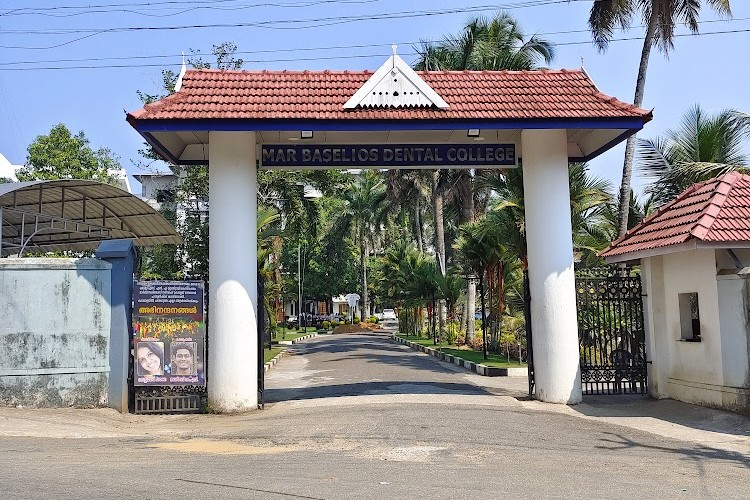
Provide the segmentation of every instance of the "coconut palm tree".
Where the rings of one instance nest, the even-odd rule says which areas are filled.
[[[454,340],[457,336],[457,331],[455,330],[456,310],[461,300],[462,292],[465,288],[465,280],[454,273],[451,273],[438,279],[438,296],[442,297],[446,302],[447,318],[451,324],[453,329],[451,333]],[[473,323],[473,311],[470,311],[471,317],[469,318]]]
[[[731,16],[730,0],[645,0],[601,0],[593,2],[588,23],[595,43],[601,52],[606,50],[617,29],[629,29],[633,21],[638,22],[642,19],[646,28],[635,88],[634,105],[640,107],[643,102],[647,70],[651,49],[655,46],[666,55],[674,48],[675,26],[684,23],[692,33],[698,33],[698,24],[701,7],[704,2],[717,13],[723,16]],[[633,134],[627,141],[619,199],[619,237],[627,231],[628,215],[633,164],[636,147],[636,138]]]
[[[425,243],[424,218],[425,208],[429,206],[431,186],[423,170],[393,169],[385,172],[384,179],[388,201],[392,215],[400,220],[400,239],[407,240],[411,234],[419,251],[425,251]]]
[[[424,43],[416,49],[420,57],[414,67],[418,70],[532,70],[553,61],[555,53],[554,46],[548,41],[537,36],[525,37],[517,20],[507,13],[498,13],[492,18],[480,17],[471,19],[458,35],[447,35],[439,42]],[[433,213],[435,228],[436,255],[441,269],[445,275],[445,231],[443,221],[443,198],[458,198],[461,204],[459,223],[464,224],[475,219],[475,210],[471,175],[466,171],[452,173],[435,171],[432,185]],[[467,338],[473,338],[474,329],[473,316],[476,288],[473,280],[467,280],[465,319]]]
[[[648,189],[652,196],[657,207],[673,199],[686,188],[695,183],[706,180],[732,170],[745,170],[750,168],[750,157],[743,151],[744,141],[750,137],[750,121],[732,110],[724,110],[715,115],[707,115],[698,104],[684,115],[679,128],[667,131],[663,137],[646,140],[639,140],[638,167],[643,174],[652,181]]]
[[[419,57],[414,69],[421,70],[529,70],[536,69],[540,63],[549,64],[554,58],[554,48],[550,42],[536,36],[526,38],[517,20],[507,13],[498,13],[493,18],[478,17],[469,21],[458,35],[447,35],[439,42],[423,42],[421,46],[416,48]]]
[[[367,171],[361,176],[357,177],[341,196],[344,202],[342,210],[334,222],[334,226],[343,226],[350,229],[359,247],[360,261],[360,282],[363,311],[364,315],[370,314],[367,275],[367,265],[370,251],[385,219],[388,207],[385,186],[378,172],[374,171]]]
[[[611,186],[606,180],[590,175],[587,163],[570,163],[569,168],[569,182],[573,247],[577,259],[588,252],[596,252],[606,247],[609,241],[610,232],[606,230],[608,204],[612,201]],[[523,189],[523,173],[522,168],[504,171],[491,171],[479,177],[477,182],[481,186],[492,191],[493,195],[488,216],[492,224],[488,225],[503,233],[508,246],[526,267],[525,215]]]
[[[488,226],[486,218],[462,225],[459,230],[459,236],[454,245],[460,259],[466,271],[478,276],[480,288],[480,298],[482,311],[483,353],[485,360],[487,355],[487,332],[488,328],[485,289],[485,280],[488,270],[493,269],[503,258],[506,251],[499,233]],[[473,340],[467,337],[467,343]]]
[[[276,209],[262,206],[258,208],[257,215],[258,248],[257,255],[258,274],[264,284],[264,295],[258,298],[258,308],[265,308],[266,330],[273,331],[276,327],[276,312],[278,299],[281,288],[279,275],[279,262],[277,256],[277,249],[280,245],[279,241],[281,233],[279,226],[281,219],[280,213]]]
[[[426,254],[418,252],[412,255],[415,257],[410,261],[411,265],[406,269],[410,275],[407,281],[407,286],[406,291],[411,297],[412,303],[419,304],[428,304],[430,330],[434,341],[437,345],[437,338],[436,319],[435,315],[436,309],[436,300],[442,298],[439,295],[440,289],[439,284],[441,276],[436,264],[435,260]]]
[[[420,332],[421,326],[419,319],[418,308],[424,305],[426,295],[431,299],[433,286],[428,282],[434,280],[436,269],[436,264],[432,258],[423,252],[419,252],[413,245],[404,240],[398,240],[390,245],[379,260],[377,275],[383,280],[379,284],[384,296],[388,297],[399,309],[399,326],[402,332],[410,332],[416,335]],[[432,272],[427,272],[426,268],[429,263],[433,267]],[[418,275],[422,275],[426,277],[422,280]],[[430,274],[433,279],[427,278]]]

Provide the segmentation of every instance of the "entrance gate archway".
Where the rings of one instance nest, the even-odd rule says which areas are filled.
[[[127,115],[128,122],[168,161],[183,165],[209,164],[210,246],[210,309],[209,398],[213,409],[226,412],[253,409],[257,404],[256,176],[258,168],[471,168],[502,164],[494,150],[489,161],[487,146],[509,145],[523,162],[530,291],[536,397],[544,402],[579,403],[581,392],[567,163],[588,160],[628,138],[651,119],[651,113],[602,94],[583,70],[535,71],[464,71],[414,72],[395,53],[377,72],[188,70],[178,84],[176,93]],[[453,145],[474,146],[474,152],[443,164],[427,158],[426,149]],[[376,158],[372,162],[358,151],[372,149]],[[479,159],[477,144],[484,146],[483,161]],[[391,162],[383,157],[385,149],[391,149]],[[317,156],[310,151],[316,147],[324,150]],[[415,148],[423,148],[420,161]],[[409,158],[403,148],[412,148]],[[398,159],[395,147],[402,148]]]

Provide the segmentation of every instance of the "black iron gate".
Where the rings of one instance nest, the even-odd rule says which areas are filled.
[[[265,288],[264,278],[259,273],[257,279],[258,283],[257,288],[257,359],[258,370],[257,375],[258,399],[258,409],[264,409],[265,384],[264,348],[265,320],[264,316],[265,310],[264,304]]]
[[[576,272],[576,291],[582,388],[584,394],[646,393],[647,389],[647,379],[643,303],[640,276],[620,276],[614,268],[583,272]]]

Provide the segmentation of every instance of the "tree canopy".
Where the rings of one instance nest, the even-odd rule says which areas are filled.
[[[35,140],[28,146],[28,154],[26,163],[16,174],[19,181],[65,179],[91,179],[103,182],[110,182],[112,177],[108,171],[121,168],[119,161],[107,148],[93,149],[82,130],[75,135],[63,124],[58,124],[52,128],[49,134],[37,136]]]

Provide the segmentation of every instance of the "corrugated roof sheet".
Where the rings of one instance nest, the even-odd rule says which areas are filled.
[[[170,120],[205,119],[544,119],[623,118],[642,117],[649,120],[651,113],[601,93],[582,70],[500,71],[443,71],[418,73],[449,105],[448,109],[426,108],[401,108],[344,110],[343,105],[373,74],[369,71],[266,71],[190,70],[185,73],[180,91],[130,114],[128,118]]]
[[[694,240],[710,243],[725,243],[750,242],[750,175],[730,172],[716,178],[693,185],[629,231],[622,237],[612,243],[601,255],[605,257],[611,257],[675,245]]]
[[[75,251],[95,249],[101,240],[121,238],[133,239],[136,245],[147,246],[158,244],[181,244],[181,239],[174,227],[158,212],[141,199],[114,186],[88,180],[61,179],[0,184],[0,211],[2,215],[2,255],[17,253],[20,245],[25,244],[21,239],[22,234],[27,238],[36,230],[35,215],[40,215],[39,231],[30,242],[28,249],[42,252],[71,250]],[[78,228],[75,223],[81,223],[82,229]]]

